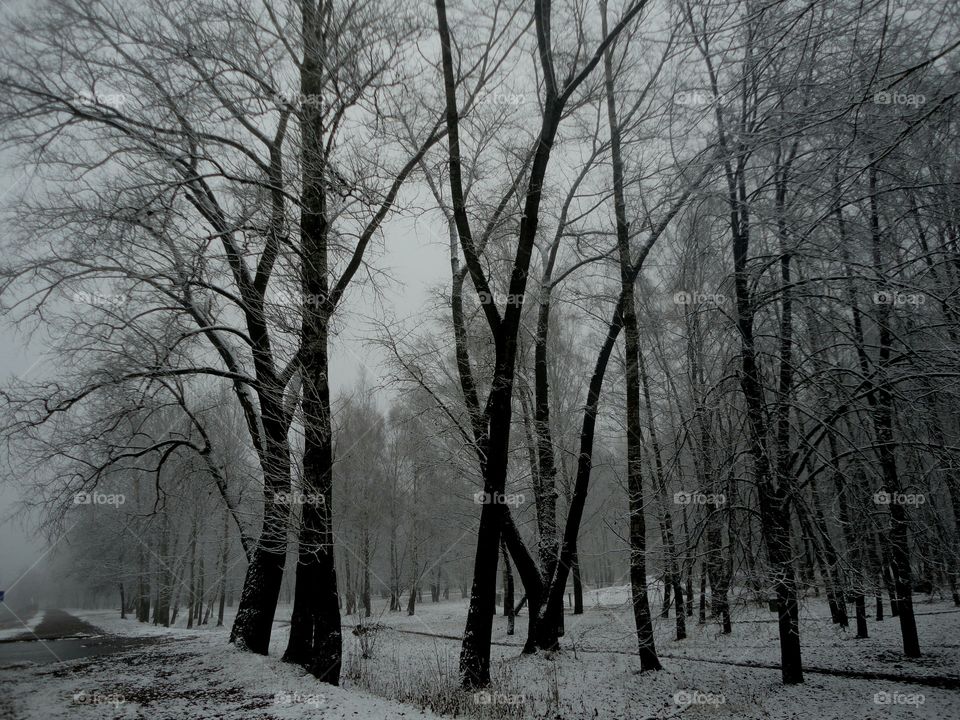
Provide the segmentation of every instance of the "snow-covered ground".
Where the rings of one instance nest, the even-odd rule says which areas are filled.
[[[5,628],[0,628],[0,641],[3,641],[26,636],[28,638],[43,620],[44,614],[42,610],[25,617],[21,616],[16,622],[12,623],[13,627]]]
[[[804,605],[802,629],[806,683],[784,688],[778,670],[751,666],[778,662],[776,618],[764,608],[736,606],[733,634],[725,637],[713,622],[700,626],[688,617],[687,640],[674,641],[674,619],[656,619],[656,639],[664,670],[640,675],[627,587],[587,592],[583,616],[567,616],[563,652],[523,657],[518,653],[528,618],[519,616],[515,636],[507,636],[505,618],[495,618],[492,664],[494,682],[489,692],[465,693],[456,688],[459,642],[466,611],[465,600],[418,604],[416,616],[384,611],[379,600],[363,634],[350,632],[361,619],[345,616],[343,682],[340,688],[327,687],[278,660],[287,641],[289,608],[279,608],[269,658],[240,653],[227,644],[229,620],[224,628],[155,628],[119,618],[115,611],[70,611],[112,635],[151,635],[155,644],[122,653],[61,664],[0,671],[0,684],[9,689],[0,700],[1,719],[133,717],[138,718],[406,718],[450,716],[492,718],[621,719],[694,717],[855,719],[960,717],[960,688],[960,675],[960,613],[946,603],[918,601],[918,624],[924,657],[913,661],[900,657],[898,620],[870,621],[870,639],[858,640],[830,623],[825,602],[810,598]]]
[[[154,720],[173,720],[217,718],[282,720],[289,718],[321,717],[332,720],[393,720],[397,718],[438,718],[433,714],[355,689],[336,688],[320,684],[301,670],[275,659],[240,652],[227,644],[227,632],[222,628],[192,632],[178,629],[163,633],[154,644],[121,653],[62,663],[0,669],[0,717],[4,720],[100,720],[104,718],[140,718]],[[111,630],[122,629],[132,635],[143,628],[133,621],[107,622]],[[104,619],[102,613],[84,613],[84,620]]]
[[[839,677],[829,673],[850,671],[881,676],[923,678],[932,683],[948,678],[960,689],[960,614],[951,605],[918,603],[918,624],[924,657],[910,661],[901,657],[898,620],[889,618],[880,623],[869,621],[871,638],[856,641],[853,628],[844,632],[830,622],[826,604],[816,600],[805,602],[802,625],[805,665],[824,672],[808,672],[803,686],[783,687],[778,670],[742,666],[778,663],[778,642],[775,618],[766,608],[738,607],[732,635],[724,636],[713,622],[698,627],[695,617],[687,619],[687,640],[674,641],[675,619],[655,620],[656,642],[665,670],[640,676],[628,587],[586,593],[584,615],[567,617],[563,652],[553,655],[519,656],[527,616],[517,618],[516,636],[506,636],[506,619],[497,617],[494,627],[493,675],[496,704],[471,714],[494,717],[605,718],[687,717],[699,715],[720,718],[899,718],[960,717],[960,692],[882,677]],[[420,605],[416,616],[382,613],[370,620],[386,626],[376,634],[372,659],[361,659],[355,643],[347,648],[346,682],[388,696],[412,701],[433,694],[444,700],[443,690],[455,679],[459,643],[424,635],[460,635],[466,610],[463,600],[444,603]],[[451,700],[450,707],[464,709]]]
[[[157,637],[180,638],[191,636],[208,636],[212,628],[208,626],[202,626],[188,630],[185,626],[185,618],[179,618],[176,626],[167,628],[145,623],[140,623],[129,616],[123,620],[117,610],[95,610],[67,609],[66,612],[99,628],[108,634],[132,637]]]

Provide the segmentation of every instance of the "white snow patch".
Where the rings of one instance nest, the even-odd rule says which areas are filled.
[[[31,638],[38,625],[43,621],[44,615],[44,611],[40,610],[28,619],[24,620],[22,626],[8,629],[0,629],[0,641],[22,638]]]

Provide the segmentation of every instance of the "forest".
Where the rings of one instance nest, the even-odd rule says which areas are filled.
[[[733,718],[948,717],[960,712],[960,120],[960,5],[954,0],[434,0],[41,0],[7,3],[0,33],[0,319],[9,367],[0,383],[0,522],[17,523],[44,549],[0,561],[0,683],[16,688],[0,703],[0,717],[293,717],[662,718],[704,713]],[[79,637],[100,637],[102,654],[68,645]],[[49,645],[42,661],[18,647]]]

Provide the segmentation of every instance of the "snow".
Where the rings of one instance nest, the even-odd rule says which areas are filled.
[[[521,696],[522,706],[493,702],[497,717],[603,718],[622,719],[704,716],[719,718],[899,718],[960,717],[960,691],[902,681],[868,677],[837,677],[833,672],[875,673],[952,681],[953,687],[960,688],[960,613],[949,604],[918,602],[917,617],[924,657],[906,661],[899,652],[899,622],[889,616],[882,622],[869,621],[870,638],[857,641],[853,627],[845,632],[831,624],[825,602],[810,598],[803,605],[801,628],[807,674],[803,686],[784,687],[778,670],[728,664],[778,664],[778,643],[775,616],[764,607],[736,605],[732,635],[724,636],[713,621],[699,627],[696,616],[687,619],[687,640],[674,641],[674,618],[655,620],[655,636],[664,671],[640,675],[628,585],[584,593],[585,614],[565,617],[566,633],[560,654],[519,655],[528,617],[517,617],[516,636],[506,636],[506,618],[495,618],[492,669],[495,693],[507,700]],[[444,699],[438,689],[455,674],[460,642],[440,637],[461,635],[467,601],[419,604],[416,615],[380,613],[370,619],[387,627],[377,635],[372,661],[359,658],[356,649],[347,646],[347,682],[390,697],[412,701],[431,693]],[[650,595],[653,609],[661,607],[656,591]]]
[[[0,641],[2,641],[25,637],[31,637],[37,627],[43,620],[44,613],[42,610],[37,612],[28,618],[21,618],[22,626],[6,629],[0,629]]]
[[[917,602],[917,619],[924,656],[914,661],[901,657],[898,620],[869,621],[870,639],[860,640],[831,624],[824,601],[808,597],[803,607],[801,628],[806,674],[804,685],[782,686],[779,670],[741,665],[777,664],[776,622],[767,609],[739,602],[734,607],[733,634],[725,636],[713,621],[701,626],[687,617],[687,640],[673,640],[674,619],[655,618],[656,643],[665,669],[640,675],[627,586],[585,592],[583,616],[566,615],[562,652],[524,656],[519,653],[527,622],[526,613],[517,618],[516,636],[506,636],[506,618],[495,617],[491,670],[493,686],[473,694],[457,688],[459,644],[467,607],[466,599],[420,604],[415,616],[387,612],[378,597],[373,618],[344,617],[344,655],[342,687],[330,687],[279,661],[289,633],[289,607],[279,607],[269,658],[240,652],[227,643],[230,616],[225,627],[160,628],[120,619],[115,611],[71,611],[109,634],[150,637],[151,644],[121,653],[58,664],[0,670],[0,684],[10,690],[0,698],[0,719],[132,717],[162,720],[177,718],[426,718],[449,717],[637,720],[676,717],[864,720],[960,717],[960,690],[932,686],[945,681],[960,689],[960,612],[943,602]],[[361,636],[350,631],[359,622],[369,627]],[[836,676],[837,672],[854,672],[867,677]],[[659,609],[659,600],[653,592],[652,608]]]
[[[399,718],[438,718],[433,714],[358,690],[333,687],[319,683],[295,666],[286,665],[274,657],[264,657],[238,651],[227,643],[226,627],[193,633],[175,631],[157,639],[157,643],[125,652],[56,664],[0,669],[0,684],[6,689],[0,701],[0,718],[96,720],[106,717],[175,720],[186,718],[266,718],[275,719],[317,717],[333,720],[393,720]]]
[[[206,628],[188,629],[179,626],[167,628],[146,623],[140,623],[132,616],[122,619],[116,610],[92,610],[66,609],[68,613],[99,628],[108,634],[129,637],[177,637],[202,635],[206,633]],[[185,623],[185,618],[180,618],[181,623]]]

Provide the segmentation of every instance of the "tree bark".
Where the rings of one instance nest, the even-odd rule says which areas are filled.
[[[910,559],[908,521],[905,505],[895,501],[895,494],[889,507],[892,526],[890,534],[891,560],[904,654],[908,657],[920,657],[920,650],[912,598],[912,577]],[[902,492],[897,465],[893,427],[893,396],[885,379],[877,389],[874,417],[874,425],[878,443],[877,451],[887,493],[897,494]],[[870,223],[874,264],[878,279],[882,276],[881,247],[881,234],[877,201],[877,163],[872,161],[869,172],[870,198]],[[882,372],[886,372],[891,362],[892,342],[892,331],[890,325],[891,305],[884,303],[877,304],[879,340],[878,364]],[[878,282],[878,291],[885,292],[885,288]]]
[[[621,309],[624,332],[627,456],[627,476],[630,556],[629,562],[633,610],[642,672],[662,669],[656,651],[647,588],[646,565],[646,546],[642,468],[642,436],[640,420],[640,408],[639,331],[636,317],[629,233],[624,196],[623,164],[614,88],[612,52],[608,49],[603,55],[607,113],[609,122],[616,226],[621,279]],[[601,3],[601,19],[603,36],[607,35],[606,2]]]
[[[300,235],[302,249],[301,286],[304,298],[301,327],[302,408],[304,421],[303,491],[308,500],[302,507],[295,594],[289,641],[283,660],[301,665],[317,679],[335,685],[339,684],[342,654],[341,621],[335,561],[332,519],[333,493],[333,445],[329,383],[328,332],[335,301],[330,297],[328,255],[329,228],[326,185],[329,173],[323,109],[316,103],[304,103],[301,122],[302,176]],[[303,58],[300,68],[300,90],[306,98],[325,98],[328,55],[329,16],[323,8],[304,1],[302,8]]]
[[[502,579],[503,589],[503,615],[508,619],[508,624],[507,635],[513,635],[515,630],[514,584],[514,579],[505,542],[501,547],[503,558],[503,575]]]

